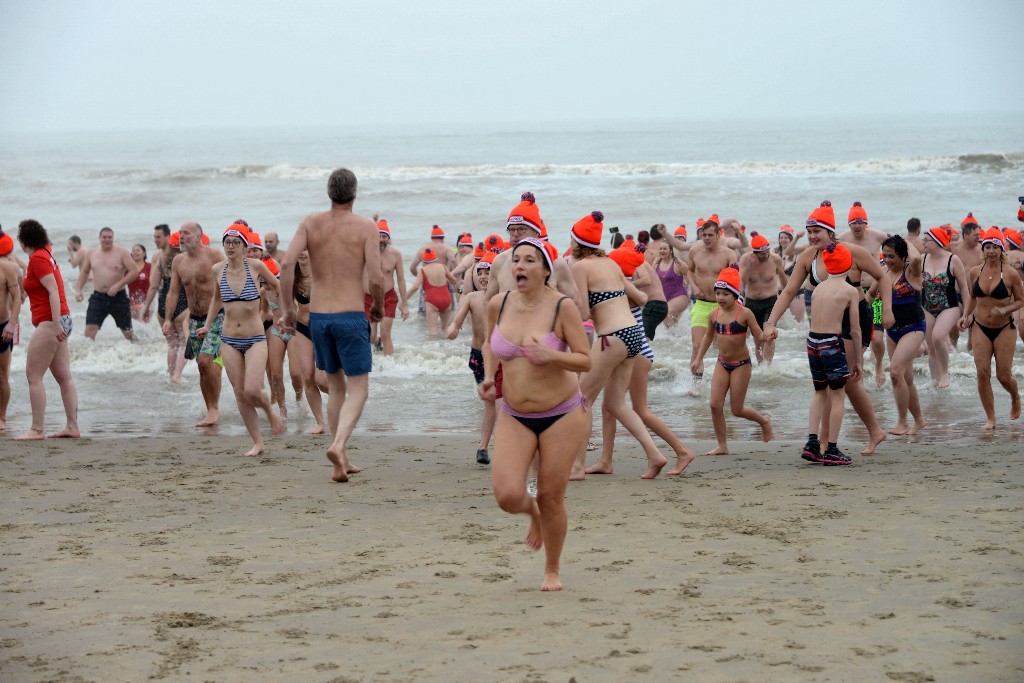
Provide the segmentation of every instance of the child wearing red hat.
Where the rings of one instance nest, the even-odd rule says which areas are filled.
[[[859,321],[862,292],[846,281],[846,275],[854,265],[852,255],[844,245],[832,242],[823,249],[822,256],[829,276],[815,287],[812,295],[815,314],[810,321],[810,329],[806,343],[807,353],[814,393],[810,404],[808,439],[801,455],[803,459],[828,465],[848,465],[852,460],[838,449],[838,440],[844,411],[846,381],[858,378],[861,372],[862,356],[856,352],[848,362],[841,334],[844,316],[848,316],[854,349],[860,349],[861,333]],[[817,431],[827,402],[830,402],[827,449],[822,452]]]
[[[720,271],[714,286],[714,291],[718,306],[709,313],[707,323],[708,333],[703,336],[698,350],[691,362],[691,372],[696,373],[701,369],[703,357],[713,341],[717,340],[719,351],[718,361],[712,377],[710,393],[710,404],[717,446],[706,455],[728,455],[724,409],[726,394],[732,394],[730,403],[732,414],[755,422],[760,426],[762,441],[767,442],[773,438],[771,419],[744,404],[752,371],[752,363],[747,345],[748,331],[760,338],[762,331],[751,311],[738,303],[738,299],[741,295],[741,278],[738,269],[730,267]]]

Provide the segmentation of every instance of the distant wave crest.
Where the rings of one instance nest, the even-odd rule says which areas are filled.
[[[430,165],[381,167],[369,166],[352,168],[359,178],[400,181],[438,178],[519,177],[584,177],[588,176],[605,177],[655,176],[674,177],[727,177],[841,175],[900,175],[937,172],[970,173],[1012,172],[1024,170],[1024,152],[1009,153],[977,153],[932,157],[901,157],[841,162],[807,162],[745,161],[734,163],[684,163],[620,162],[585,164],[510,164]],[[325,179],[333,169],[329,167],[249,164],[187,170],[177,170],[164,177],[179,183],[220,177],[293,180]]]

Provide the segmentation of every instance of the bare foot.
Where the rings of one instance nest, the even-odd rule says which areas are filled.
[[[195,424],[196,427],[200,427],[211,426],[216,425],[219,421],[219,410],[210,410],[205,418],[199,422]]]
[[[279,406],[280,416],[281,414],[282,419],[287,419],[287,409],[286,404],[282,402]]]
[[[254,457],[263,453],[265,449],[263,444],[256,444],[249,451],[244,454],[247,457]]]
[[[861,455],[873,455],[878,445],[884,441],[888,434],[883,430],[879,430],[877,433],[869,437],[869,443],[867,447],[861,451]]]
[[[660,459],[652,462],[649,459],[647,471],[640,477],[643,479],[652,479],[656,478],[663,468],[668,464],[668,460],[664,456],[660,456]]]
[[[16,441],[38,440],[42,440],[46,438],[44,432],[40,429],[30,428],[29,430],[15,438]]]
[[[1020,394],[1011,397],[1011,402],[1010,419],[1015,420],[1019,419],[1022,413],[1021,401]]]
[[[540,550],[543,544],[543,540],[540,523],[539,509],[534,499],[530,514],[531,520],[524,542],[531,550],[536,551]]]
[[[347,463],[343,453],[335,453],[329,448],[326,453],[328,460],[333,464],[332,480],[336,482],[348,482],[348,474],[346,468]]]
[[[268,415],[271,426],[271,433],[274,435],[279,435],[285,432],[285,425],[282,418],[271,409]]]
[[[545,572],[544,578],[540,591],[558,591],[562,590],[562,583],[561,583],[557,572]]]
[[[709,456],[720,455],[728,455],[729,453],[727,446],[720,446],[704,454]]]
[[[914,435],[916,434],[927,426],[927,422],[923,421],[915,421],[914,427],[908,431],[908,435]]]
[[[609,475],[613,474],[613,464],[610,462],[599,461],[598,463],[589,467],[583,471],[587,474],[605,474]]]
[[[994,418],[987,421],[983,427],[984,430],[989,431],[994,430],[996,425],[995,419]]]
[[[945,389],[949,387],[950,383],[949,376],[944,374],[940,379],[936,387],[940,389]]]
[[[881,388],[885,386],[886,382],[886,377],[884,373],[876,369],[875,376],[875,385],[877,388]]]
[[[906,435],[909,431],[909,427],[903,423],[899,423],[888,431],[888,433],[894,435]]]
[[[50,434],[48,438],[68,438],[75,439],[80,438],[80,433],[78,429],[70,427],[65,427],[64,429],[58,432]]]
[[[578,467],[574,464],[569,477],[570,481],[582,481],[586,479],[586,473],[584,469],[580,467]]]
[[[6,423],[5,419],[0,418],[0,434],[6,433]]]
[[[675,466],[671,471],[666,472],[666,476],[676,476],[682,473],[686,468],[696,457],[696,453],[685,447],[681,453],[677,453],[677,461]]]
[[[170,379],[171,383],[175,385],[180,385],[182,380],[181,381],[181,376],[172,376]]]
[[[346,465],[346,474],[353,474],[358,473],[363,471],[363,469],[354,465],[350,461]]]
[[[771,419],[770,417],[765,417],[765,424],[761,425],[762,441],[767,443],[771,441],[773,437],[773,433]]]
[[[313,430],[308,433],[312,435],[316,435],[323,434],[326,426],[322,423],[318,423],[317,427]]]

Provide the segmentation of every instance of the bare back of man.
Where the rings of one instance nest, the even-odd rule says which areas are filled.
[[[282,290],[292,291],[295,264],[300,253],[308,249],[312,278],[310,309],[310,327],[317,367],[328,373],[328,420],[334,439],[326,454],[333,467],[332,480],[346,482],[349,475],[361,470],[351,464],[347,452],[347,442],[362,412],[368,392],[368,377],[373,364],[369,341],[369,327],[364,310],[364,272],[368,290],[373,301],[370,307],[370,321],[381,321],[384,311],[383,277],[377,225],[372,219],[354,214],[353,208],[356,192],[356,177],[346,169],[336,169],[328,181],[329,210],[307,216],[301,223],[282,261]],[[294,332],[296,312],[294,299],[285,297],[282,323],[287,332]]]

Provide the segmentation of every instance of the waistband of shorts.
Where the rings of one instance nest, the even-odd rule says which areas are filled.
[[[309,317],[309,323],[311,324],[315,321],[325,322],[334,321],[345,321],[366,320],[365,311],[361,310],[360,311],[323,313],[314,312],[310,312]]]
[[[841,338],[837,333],[822,333],[808,332],[807,341],[811,343],[820,343],[837,341]]]

